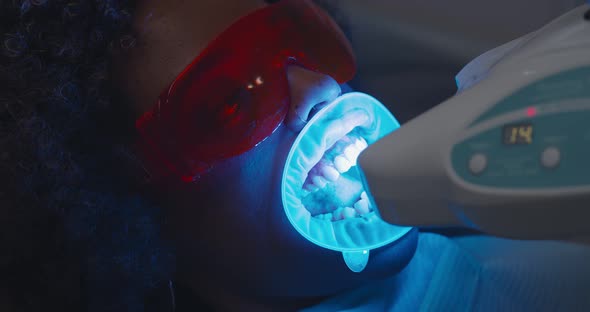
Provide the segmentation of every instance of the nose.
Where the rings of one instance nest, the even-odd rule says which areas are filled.
[[[292,65],[287,68],[287,76],[290,89],[290,107],[286,119],[286,125],[292,130],[296,132],[301,131],[307,122],[318,110],[338,97],[341,93],[341,89],[338,83],[330,76],[305,69],[301,67]]]

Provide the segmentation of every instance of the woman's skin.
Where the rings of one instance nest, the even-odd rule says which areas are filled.
[[[353,273],[344,264],[341,253],[318,247],[307,241],[294,230],[284,214],[280,194],[280,178],[287,154],[297,134],[305,124],[301,121],[314,106],[334,99],[341,93],[340,86],[331,77],[298,67],[289,67],[287,72],[291,95],[291,107],[287,118],[270,137],[248,152],[221,162],[209,173],[192,184],[179,183],[150,192],[166,212],[169,236],[176,244],[178,264],[177,278],[210,305],[223,309],[252,310],[284,310],[308,305],[322,298],[373,280],[393,275],[403,268],[412,256],[416,242],[416,233],[412,232],[397,243],[372,251],[368,267],[361,273]],[[113,69],[117,84],[128,97],[137,116],[150,109],[166,86],[222,31],[241,16],[266,5],[262,0],[211,0],[191,1],[176,0],[172,1],[141,1],[134,22],[138,38],[135,46],[115,60]]]

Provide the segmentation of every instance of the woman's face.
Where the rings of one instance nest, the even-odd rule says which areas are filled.
[[[359,285],[364,282],[397,273],[411,257],[415,244],[415,233],[406,236],[395,244],[373,250],[367,268],[361,273],[352,273],[343,262],[341,253],[319,247],[307,241],[292,227],[284,213],[280,192],[282,171],[289,151],[298,133],[304,125],[302,119],[315,107],[335,99],[341,92],[340,85],[331,77],[291,65],[287,70],[291,101],[288,116],[273,134],[248,152],[217,163],[213,169],[193,183],[179,183],[160,188],[151,194],[160,202],[166,212],[169,233],[177,245],[179,277],[200,293],[213,296],[251,296],[283,298],[324,296]],[[152,107],[161,91],[223,30],[241,16],[266,5],[263,1],[251,0],[219,1],[178,1],[165,2],[147,1],[141,2],[134,24],[139,34],[136,46],[116,61],[117,82],[128,95],[138,116]]]

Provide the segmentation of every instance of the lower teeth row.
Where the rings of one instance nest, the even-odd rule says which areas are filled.
[[[360,217],[373,211],[368,199],[366,192],[361,192],[361,197],[353,206],[355,207],[341,207],[337,209],[332,212],[323,214],[319,214],[313,217],[323,220],[332,221],[336,221],[340,220],[353,218]]]

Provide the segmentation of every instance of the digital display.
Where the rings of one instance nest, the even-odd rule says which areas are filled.
[[[533,134],[534,128],[532,124],[529,123],[525,124],[513,124],[504,126],[503,131],[503,143],[506,145],[527,145],[532,143],[533,138]]]

